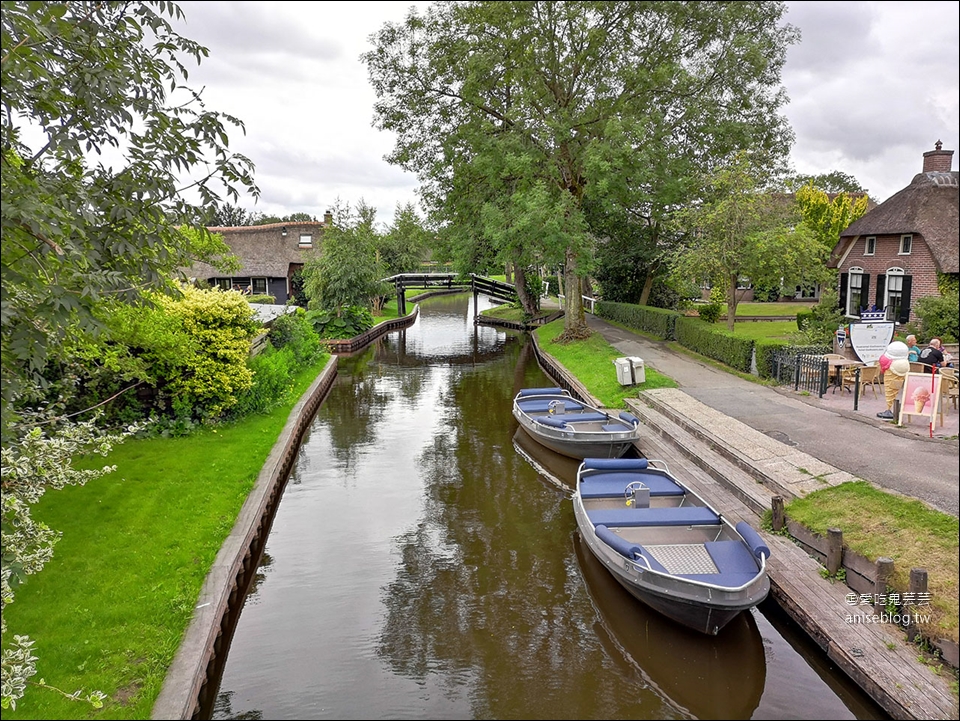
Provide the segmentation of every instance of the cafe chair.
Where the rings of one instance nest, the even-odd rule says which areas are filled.
[[[925,364],[918,362],[910,362],[910,373],[929,373],[929,367]]]
[[[873,364],[871,365],[856,366],[844,368],[841,377],[841,381],[842,387],[847,387],[854,388],[856,381],[856,373],[858,368],[860,372],[860,398],[862,398],[868,385],[869,385],[873,393],[874,399],[878,398],[877,387],[880,383],[880,369],[879,365]]]
[[[941,383],[941,397],[949,400],[953,409],[958,409],[958,394],[960,394],[960,380],[957,375],[956,369],[952,368],[943,368],[938,371],[942,378]],[[941,402],[941,410],[943,406],[943,402]]]

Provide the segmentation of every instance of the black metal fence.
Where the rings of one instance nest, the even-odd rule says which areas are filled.
[[[817,347],[793,347],[775,353],[772,360],[772,370],[773,378],[781,385],[792,384],[795,391],[805,391],[822,398],[828,388],[830,372],[829,363],[823,356],[829,349]]]

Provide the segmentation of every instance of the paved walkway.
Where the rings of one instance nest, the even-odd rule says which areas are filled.
[[[855,477],[869,480],[889,490],[920,499],[942,511],[957,516],[960,503],[960,445],[957,440],[958,411],[949,407],[944,414],[945,428],[938,428],[931,439],[929,425],[918,420],[901,428],[876,418],[876,413],[886,407],[882,400],[874,400],[869,388],[858,412],[854,412],[851,394],[827,393],[823,399],[797,394],[790,388],[773,388],[750,382],[672,349],[666,343],[645,338],[588,314],[588,324],[626,356],[640,356],[648,366],[676,380],[683,394],[672,396],[672,403],[694,407],[704,427],[730,438],[724,442],[743,445],[744,453],[754,453],[757,437],[732,432],[730,417],[769,437]],[[699,403],[683,403],[684,394]],[[789,463],[789,453],[785,452],[779,461]]]

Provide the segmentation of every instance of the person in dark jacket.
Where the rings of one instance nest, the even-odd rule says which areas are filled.
[[[921,351],[919,357],[919,362],[927,366],[925,372],[933,373],[933,367],[939,368],[943,366],[944,360],[944,356],[941,347],[941,342],[939,338],[933,338],[928,346]]]

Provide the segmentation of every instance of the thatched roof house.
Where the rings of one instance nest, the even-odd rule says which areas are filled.
[[[923,154],[923,172],[915,176],[909,185],[868,212],[842,232],[827,265],[840,269],[840,303],[849,317],[857,317],[863,308],[886,309],[888,319],[904,323],[912,319],[911,306],[917,298],[939,294],[937,274],[959,274],[960,220],[960,173],[951,170],[953,150],[942,150],[939,140],[934,150]]]
[[[208,231],[220,234],[242,264],[241,269],[229,277],[206,263],[197,263],[185,271],[187,275],[227,289],[235,288],[258,295],[265,294],[272,295],[278,304],[284,304],[292,295],[291,281],[295,272],[301,268],[307,260],[319,251],[324,228],[331,220],[328,213],[324,222],[277,223],[257,226],[225,227],[209,227]]]

